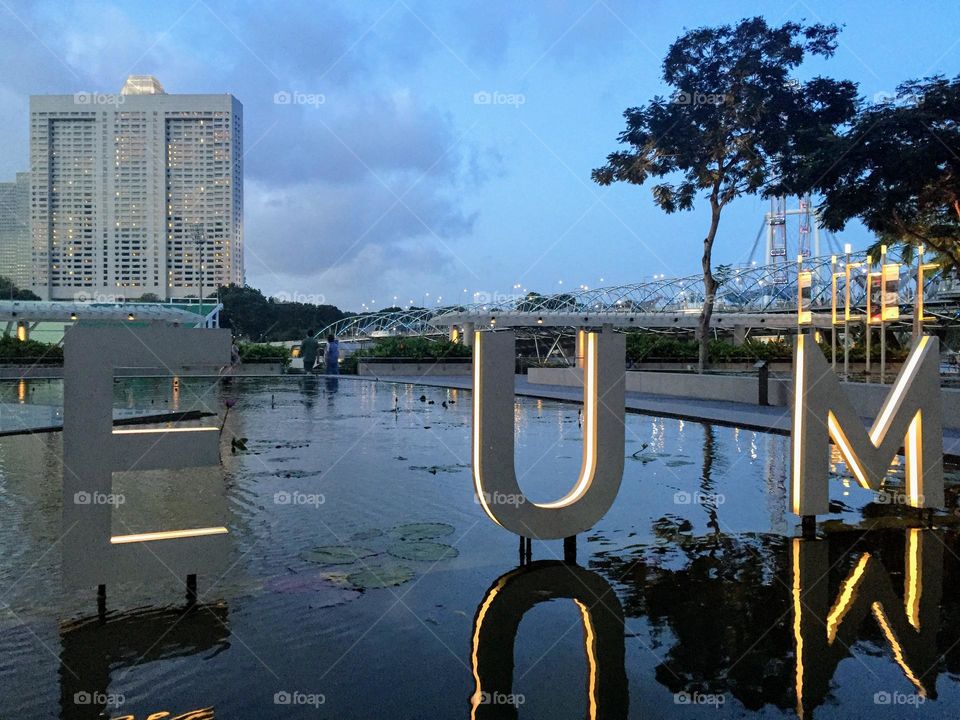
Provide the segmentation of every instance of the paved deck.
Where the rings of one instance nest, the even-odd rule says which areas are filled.
[[[783,435],[789,435],[791,422],[788,407],[766,407],[752,404],[707,400],[701,400],[636,392],[626,392],[626,411],[662,417],[669,417],[743,428]],[[582,403],[582,390],[571,387],[530,383],[525,375],[517,375],[515,379],[516,395],[577,403]],[[447,387],[470,390],[472,386],[472,376],[432,377],[404,377],[379,378],[381,382],[412,384],[436,387]],[[960,433],[948,432],[944,433],[944,451],[948,456],[960,457]]]

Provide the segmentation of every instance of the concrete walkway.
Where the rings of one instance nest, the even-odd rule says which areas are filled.
[[[635,392],[626,392],[626,411],[661,417],[668,417],[742,428],[789,436],[791,422],[789,407],[766,407],[743,403],[694,399]],[[582,390],[570,387],[529,383],[525,375],[516,375],[515,380],[516,395],[576,403],[582,403]],[[470,390],[472,386],[472,376],[430,377],[405,377],[379,378],[383,382],[388,382]],[[944,432],[944,450],[946,455],[960,459],[960,434]]]

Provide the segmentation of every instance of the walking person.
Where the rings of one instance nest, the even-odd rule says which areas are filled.
[[[339,343],[334,335],[331,334],[327,336],[327,342],[324,354],[325,374],[332,375],[337,375],[339,371],[338,369],[339,357]]]

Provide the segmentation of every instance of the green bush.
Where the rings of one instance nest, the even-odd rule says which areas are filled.
[[[395,358],[417,360],[438,360],[448,358],[463,358],[471,356],[471,349],[458,343],[454,343],[446,339],[436,340],[420,337],[394,337],[378,339],[373,347],[359,350],[350,357]]]
[[[63,363],[63,351],[61,346],[33,340],[21,341],[13,335],[4,335],[0,340],[0,361],[12,361],[21,360],[25,362],[56,363]]]
[[[244,362],[261,362],[282,361],[285,365],[289,364],[291,357],[291,353],[290,349],[285,347],[266,344],[250,343],[240,343],[238,346],[240,353],[241,360]]]

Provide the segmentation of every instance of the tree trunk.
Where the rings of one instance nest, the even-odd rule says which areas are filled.
[[[712,272],[712,249],[719,223],[721,208],[717,197],[711,197],[711,223],[708,233],[703,242],[703,248],[702,265],[704,281],[704,304],[700,315],[697,336],[699,344],[698,373],[703,373],[708,365],[708,349],[710,338],[710,329],[717,285]]]

